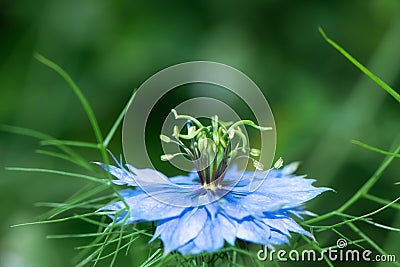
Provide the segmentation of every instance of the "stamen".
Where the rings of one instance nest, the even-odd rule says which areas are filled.
[[[174,126],[172,136],[177,140],[172,140],[168,137],[164,135],[160,135],[160,139],[164,142],[169,143],[176,143],[185,151],[174,154],[166,154],[161,156],[161,160],[168,161],[179,155],[186,155],[191,159],[197,171],[200,180],[204,188],[210,190],[215,190],[219,188],[227,170],[233,159],[243,157],[249,158],[257,170],[263,170],[264,167],[262,163],[249,156],[238,156],[240,151],[250,153],[251,156],[260,156],[261,150],[248,147],[248,138],[243,132],[240,126],[245,125],[255,128],[261,131],[273,129],[270,127],[263,127],[256,125],[252,120],[242,120],[234,123],[219,121],[218,115],[211,118],[211,125],[205,126],[197,119],[187,115],[179,115],[173,108],[171,111],[174,115],[176,119],[186,119],[187,134],[181,134],[178,126]],[[239,142],[235,142],[235,148],[232,150],[232,143],[236,136]],[[189,142],[188,147],[184,144]]]
[[[171,142],[171,140],[168,136],[162,135],[160,135],[160,139],[164,142],[167,143]]]
[[[169,154],[161,155],[161,160],[164,161],[169,161],[175,157],[179,155],[186,155],[186,153],[178,153],[174,154]]]
[[[253,165],[256,169],[257,170],[264,170],[264,165],[260,162],[256,160],[253,159]]]
[[[261,151],[259,149],[251,148],[250,151],[250,155],[253,156],[258,157],[260,155]]]
[[[281,157],[275,162],[274,167],[276,169],[278,169],[282,167],[283,165],[283,159]]]
[[[243,120],[236,122],[229,127],[228,131],[237,127],[241,125],[245,125],[250,126],[257,129],[261,131],[272,130],[272,127],[265,127],[259,126],[252,121],[250,120]]]
[[[184,119],[189,120],[196,124],[199,128],[203,127],[203,126],[196,118],[186,115],[178,115],[177,111],[174,109],[171,110],[171,111],[174,115],[175,119]]]

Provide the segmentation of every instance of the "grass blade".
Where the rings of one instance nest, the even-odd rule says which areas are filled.
[[[1,130],[16,134],[32,137],[43,141],[48,140],[56,140],[55,138],[47,134],[34,130],[21,127],[5,125],[0,125]],[[78,166],[79,165],[83,167],[88,170],[93,171],[93,166],[88,163],[84,158],[70,148],[62,144],[55,144],[56,147],[68,155],[72,158],[77,162],[79,162]]]
[[[54,146],[62,145],[79,147],[88,148],[92,148],[99,149],[99,145],[96,143],[85,142],[79,141],[61,140],[43,140],[45,141],[41,141],[41,145],[56,145]]]
[[[337,208],[337,212],[343,212],[348,208],[355,202],[369,192],[369,191],[375,184],[378,181],[382,174],[390,164],[394,158],[393,156],[387,156],[383,161],[376,171],[372,176],[357,192],[338,209]],[[399,153],[400,149],[400,145],[398,145],[396,149],[392,152],[395,154]]]
[[[103,143],[105,147],[107,147],[113,136],[118,127],[122,121],[124,117],[126,112],[134,98],[136,94],[136,90],[127,104],[119,115],[117,119],[114,123],[106,137]]]
[[[372,201],[377,203],[379,204],[386,205],[392,202],[390,201],[385,199],[369,194],[365,194],[364,197],[365,198]],[[400,211],[400,204],[396,203],[394,203],[389,207],[396,209]]]
[[[60,153],[44,150],[36,150],[35,152],[39,154],[46,155],[52,157],[61,159],[72,163],[84,168],[89,171],[92,171],[92,169],[88,167],[87,168],[87,164],[83,164],[75,159],[70,157],[67,155]]]
[[[372,146],[366,144],[357,140],[352,140],[351,142],[354,144],[358,145],[366,149],[383,154],[388,156],[399,157],[400,159],[400,154],[398,154],[386,151]]]
[[[352,63],[372,80],[391,95],[399,102],[400,102],[400,97],[399,93],[398,93],[382,80],[374,74],[353,57],[344,49],[326,35],[326,34],[320,26],[319,30],[324,39],[332,46],[344,56]]]
[[[8,167],[6,168],[6,169],[11,171],[15,171],[34,172],[49,173],[62,175],[67,176],[80,178],[92,181],[97,183],[104,184],[108,184],[109,182],[105,180],[97,178],[97,177],[90,176],[76,173],[72,173],[63,171],[47,169],[33,168],[10,167]]]
[[[59,74],[68,84],[76,95],[80,101],[86,113],[93,128],[96,137],[98,142],[102,144],[102,136],[96,119],[94,113],[87,100],[80,89],[68,74],[58,65],[52,61],[46,58],[40,54],[37,53],[34,55],[37,60],[53,70]]]

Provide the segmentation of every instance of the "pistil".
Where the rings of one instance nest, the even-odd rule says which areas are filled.
[[[214,191],[219,188],[227,170],[233,159],[237,157],[239,151],[244,152],[250,152],[251,156],[255,154],[254,151],[260,151],[257,149],[247,147],[249,143],[246,136],[242,131],[240,126],[247,125],[262,131],[272,129],[269,127],[261,127],[249,120],[243,120],[233,123],[228,123],[220,122],[217,116],[211,117],[211,125],[205,126],[198,120],[188,115],[179,115],[175,110],[171,110],[176,119],[183,119],[187,120],[187,134],[181,134],[177,126],[174,127],[172,136],[175,140],[161,134],[160,139],[164,142],[171,142],[176,143],[183,151],[178,153],[162,155],[160,160],[167,161],[179,155],[185,155],[191,159],[198,174],[201,183],[205,189]],[[258,169],[263,165],[249,155],[245,156],[253,161],[255,167]],[[238,140],[232,149],[234,137]],[[187,146],[185,143],[189,143]]]

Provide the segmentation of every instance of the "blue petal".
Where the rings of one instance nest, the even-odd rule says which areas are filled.
[[[223,183],[227,184],[231,184],[235,187],[241,187],[248,186],[251,181],[257,178],[259,179],[263,179],[267,176],[268,172],[263,172],[259,171],[255,172],[249,171],[239,170],[237,166],[235,165],[233,166],[227,170]]]
[[[238,222],[237,231],[237,237],[243,240],[259,244],[267,244],[271,234],[271,232],[268,226],[267,226],[263,223],[259,221],[257,221],[251,218],[244,220]]]
[[[178,248],[178,250],[181,254],[185,255],[192,254],[197,254],[201,252],[201,249],[196,247],[195,243],[193,241],[189,241],[189,242],[182,246]]]
[[[146,191],[150,195],[154,198],[161,202],[171,205],[181,207],[194,207],[210,202],[206,202],[207,199],[204,199],[199,196],[205,195],[207,192],[200,184],[196,185],[186,186],[173,184],[166,185],[155,185],[143,186],[142,189]]]
[[[194,171],[190,172],[189,173],[187,176],[181,175],[169,178],[170,181],[176,184],[185,185],[192,185],[199,184],[197,172],[192,172]]]
[[[104,170],[109,171],[112,175],[118,179],[119,180],[113,180],[113,184],[114,183],[118,185],[122,185],[137,186],[136,182],[133,177],[133,174],[128,171],[122,167],[123,168],[119,168],[112,165],[107,165],[103,163],[97,162],[94,163],[97,164],[103,168]]]
[[[294,177],[293,173],[296,171],[300,163],[298,162],[294,162],[285,166],[281,169],[272,169],[265,171],[247,171],[239,170],[237,166],[235,165],[228,169],[225,176],[225,182],[236,183],[235,187],[240,187],[249,185],[253,182],[260,183],[264,180],[268,178]]]
[[[218,203],[223,213],[233,218],[237,219],[241,219],[246,217],[250,215],[249,211],[247,210],[241,205],[240,201],[241,200],[236,198],[230,194],[228,194],[218,201]]]
[[[269,178],[266,180],[264,182],[257,191],[267,195],[271,197],[275,197],[285,199],[287,202],[283,208],[293,208],[298,206],[324,192],[331,189],[327,188],[318,188],[311,185],[315,180],[311,179],[306,179],[301,177],[297,177],[287,178],[284,177],[280,178]]]
[[[161,202],[158,200],[148,195],[147,193],[140,190],[132,190],[129,189],[120,191],[120,193],[124,198],[125,202],[128,204],[130,211],[130,222],[143,221],[151,221],[164,219],[179,216],[185,209],[185,207],[175,206]],[[106,206],[101,209],[102,210],[118,211],[126,208],[124,203],[121,201],[117,202]]]
[[[275,195],[269,194],[263,194],[256,192],[250,193],[246,196],[236,196],[234,191],[224,196],[223,200],[219,201],[219,204],[222,210],[229,216],[239,220],[244,218],[248,216],[263,216],[263,212],[275,211],[283,207],[291,201],[289,200]]]
[[[312,239],[314,239],[313,235],[307,231],[305,230],[299,225],[291,218],[288,216],[285,218],[277,218],[275,222],[273,220],[275,219],[270,220],[267,222],[264,220],[265,223],[269,225],[270,223],[277,229],[284,233],[285,232],[281,230],[283,229],[286,229],[286,231],[294,232],[300,234],[304,235]],[[279,226],[278,226],[277,222],[279,221]],[[281,227],[280,229],[278,228],[280,226]]]
[[[270,246],[271,245],[280,245],[289,243],[289,241],[286,235],[282,234],[281,232],[275,231],[271,231],[270,241],[269,239]]]
[[[106,206],[101,208],[100,210],[113,211],[118,211],[124,209],[125,207],[122,201],[117,201],[119,202],[116,202],[112,204],[106,205]]]
[[[295,172],[299,164],[298,162],[294,162],[285,166],[281,169],[272,169],[265,171],[248,171],[240,170],[235,166],[231,167],[226,173],[224,181],[235,184],[235,187],[242,187],[250,185],[254,182],[259,184],[268,178],[294,177],[293,173]]]
[[[185,207],[174,206],[169,204],[164,203],[150,196],[143,192],[143,193],[126,199],[126,201],[130,207],[130,214],[133,219],[139,221],[152,221],[164,219],[179,216],[185,209]]]
[[[122,198],[123,196],[124,200],[126,198],[128,198],[141,193],[140,190],[125,189],[123,190],[118,191]]]
[[[173,217],[175,218],[171,218],[158,221],[157,225],[156,230],[152,238],[149,242],[149,243],[152,242],[163,233],[176,226],[176,225],[179,221],[179,217]]]
[[[206,252],[210,252],[215,251],[222,248],[224,245],[224,239],[219,228],[216,228],[212,221],[213,220],[206,220],[204,226],[197,236],[195,237],[193,241],[197,249],[201,252],[205,251]]]
[[[127,210],[125,208],[124,204],[120,201],[113,204],[104,207],[99,210],[112,211],[116,211],[112,213],[114,214],[108,214],[108,218],[109,217],[114,221],[110,223],[110,225],[115,224],[115,225],[119,224],[124,223],[125,225],[135,223],[136,221],[129,215]]]
[[[219,211],[219,207],[217,203],[213,202],[215,203],[210,203],[206,205],[205,206],[205,207],[207,210],[211,219],[214,219],[217,215]]]
[[[284,222],[285,221],[281,218],[266,218],[262,220],[264,223],[274,230],[278,231],[287,236],[290,236],[290,234],[289,230]]]
[[[289,202],[290,201],[280,196],[275,195],[271,194],[264,194],[256,192],[254,192],[242,198],[240,202],[243,207],[247,210],[253,214],[258,216],[267,211],[273,211],[277,210],[281,208]]]
[[[155,185],[172,185],[173,183],[169,181],[169,180],[165,175],[158,171],[151,169],[148,168],[144,169],[137,169],[131,165],[127,164],[126,165],[128,169],[133,175],[133,177],[135,181],[138,186]]]
[[[297,217],[298,218],[303,220],[303,219],[302,215],[313,216],[317,216],[317,215],[309,211],[304,210],[300,207],[296,208],[293,208],[285,210],[288,214],[291,214]]]
[[[155,170],[146,168],[147,169],[138,169],[129,164],[126,164],[127,170],[121,164],[117,162],[119,168],[112,165],[107,165],[103,163],[97,162],[93,162],[100,166],[111,174],[119,180],[113,180],[114,183],[118,185],[126,185],[133,186],[153,184],[172,184],[166,176],[160,172]],[[187,180],[192,180],[194,179],[193,175]]]
[[[193,209],[187,209],[184,214],[180,217],[175,218],[171,220],[167,220],[161,221],[158,227],[162,227],[162,229],[158,232],[164,245],[164,253],[166,254],[183,246],[197,236],[203,228],[208,218],[207,211],[203,208],[195,208]]]
[[[220,232],[223,237],[230,245],[234,246],[236,238],[237,230],[237,223],[235,220],[229,219],[225,216],[221,214],[217,214],[215,221],[215,228]]]

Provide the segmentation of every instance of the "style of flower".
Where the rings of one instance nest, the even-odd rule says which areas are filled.
[[[160,237],[163,243],[165,254],[175,251],[185,254],[195,254],[203,252],[214,252],[224,247],[225,242],[234,246],[237,239],[268,246],[280,245],[289,242],[290,232],[301,234],[313,239],[312,234],[302,228],[292,217],[300,217],[311,213],[303,209],[303,204],[329,189],[313,187],[314,180],[294,175],[299,163],[292,163],[282,168],[277,167],[267,171],[261,171],[261,163],[250,157],[257,167],[255,172],[238,170],[236,166],[229,167],[239,152],[249,151],[251,155],[257,155],[258,150],[247,148],[240,126],[247,125],[263,130],[269,130],[250,121],[242,121],[232,124],[220,123],[215,115],[210,126],[203,126],[197,119],[184,115],[179,115],[173,110],[176,118],[189,120],[187,134],[181,134],[176,127],[173,134],[175,140],[162,135],[161,140],[165,142],[174,142],[179,145],[188,157],[194,162],[195,170],[186,176],[177,176],[169,178],[157,170],[147,169],[137,169],[130,165],[117,162],[117,166],[99,164],[116,178],[113,183],[130,187],[119,192],[124,200],[108,205],[101,209],[113,212],[112,217],[116,223],[133,224],[141,222],[157,221],[157,226],[153,237],[150,241]],[[163,155],[161,160],[169,160],[178,155]],[[233,147],[235,135],[241,140]],[[257,185],[256,190],[249,190],[253,184]],[[190,145],[185,145],[184,140],[190,140]]]

